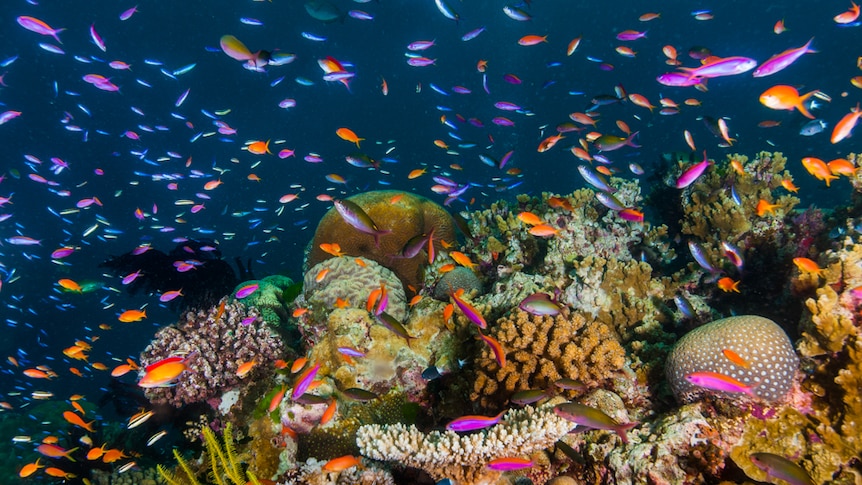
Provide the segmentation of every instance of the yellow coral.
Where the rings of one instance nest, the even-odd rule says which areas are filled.
[[[557,380],[564,377],[577,380],[594,387],[619,374],[626,362],[625,353],[614,331],[606,324],[593,321],[580,312],[573,312],[568,316],[535,316],[517,309],[511,316],[500,320],[490,332],[492,337],[498,340],[507,354],[506,365],[501,369],[490,350],[484,349],[477,362],[477,376],[471,398],[488,408],[497,406],[515,392],[531,389],[547,389]]]
[[[232,426],[229,422],[225,428],[221,443],[209,427],[202,428],[206,450],[210,463],[208,478],[217,485],[247,485],[236,456],[236,452],[232,434]],[[157,468],[161,477],[170,485],[182,485],[186,483],[193,485],[199,485],[196,475],[187,462],[181,455],[178,450],[174,448],[174,454],[178,462],[178,466],[183,472],[185,477],[171,473],[164,467],[160,465]],[[246,476],[253,485],[259,483],[254,474],[249,471]]]

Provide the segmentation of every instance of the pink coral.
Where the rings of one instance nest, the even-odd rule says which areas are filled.
[[[155,403],[169,403],[176,407],[209,400],[245,382],[252,383],[263,370],[272,367],[276,359],[285,357],[285,346],[280,337],[262,320],[257,312],[248,308],[240,302],[226,303],[222,316],[217,306],[206,311],[188,312],[184,320],[159,330],[154,339],[142,354],[140,359],[142,367],[174,355],[188,355],[188,370],[181,375],[175,386],[147,389],[146,394],[149,400]],[[237,376],[237,370],[240,364],[254,360],[256,363],[251,372],[242,378]]]

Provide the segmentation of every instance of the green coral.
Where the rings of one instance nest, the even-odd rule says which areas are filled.
[[[289,305],[293,302],[284,301],[282,297],[285,291],[293,285],[293,281],[288,277],[280,275],[273,275],[257,280],[251,280],[240,283],[231,294],[235,295],[237,290],[247,285],[258,284],[258,289],[253,293],[242,300],[244,304],[256,308],[265,322],[275,327],[280,327],[288,321],[290,313]]]

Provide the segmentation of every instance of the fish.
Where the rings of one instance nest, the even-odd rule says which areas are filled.
[[[452,9],[447,0],[434,0],[435,5],[440,13],[446,18],[458,22],[460,19],[460,15]]]
[[[295,400],[304,394],[308,389],[321,366],[320,364],[316,364],[311,367],[298,376],[294,384],[294,387],[291,393],[291,399]]]
[[[599,409],[573,402],[557,404],[553,409],[555,414],[576,424],[596,429],[609,430],[615,431],[620,437],[623,443],[627,445],[628,441],[626,432],[639,424],[638,422],[620,423],[615,420]]]
[[[506,353],[501,344],[497,340],[492,337],[484,335],[480,330],[479,336],[490,348],[494,356],[496,361],[501,368],[506,367]]]
[[[706,155],[706,151],[704,151],[704,157],[702,161],[693,165],[684,171],[677,179],[675,183],[675,187],[680,189],[688,187],[704,173],[710,164],[710,162]]]
[[[535,315],[549,315],[553,316],[562,313],[562,308],[557,301],[551,298],[548,294],[539,292],[540,293],[535,293],[523,299],[519,304],[520,309],[528,313]]]
[[[730,361],[736,365],[745,368],[749,370],[750,366],[749,362],[744,359],[740,356],[734,351],[730,349],[723,349],[722,352],[725,357]]]
[[[860,7],[856,3],[851,0],[851,7],[846,11],[833,17],[834,22],[841,25],[845,25],[854,23],[859,18],[860,12]]]
[[[490,461],[485,465],[488,469],[500,471],[508,471],[519,470],[532,467],[533,463],[531,460],[517,457],[501,457]]]
[[[146,310],[142,310],[130,309],[132,310],[127,310],[120,314],[118,318],[120,322],[128,323],[140,321],[147,318]]]
[[[758,384],[748,385],[730,376],[719,373],[708,371],[701,371],[686,375],[685,379],[692,384],[701,387],[711,390],[732,393],[742,393],[756,398],[755,390]]]
[[[255,292],[259,289],[259,283],[248,284],[243,286],[236,291],[235,296],[238,299],[243,299],[249,296]]]
[[[751,58],[736,56],[733,57],[719,58],[695,68],[679,68],[683,71],[691,78],[695,77],[710,78],[742,74],[751,70],[757,66],[757,61]]]
[[[796,88],[786,85],[777,85],[768,89],[759,96],[760,103],[769,108],[777,110],[797,110],[804,116],[810,119],[816,118],[810,113],[805,105],[806,100],[819,91],[815,90],[800,96]]]
[[[168,387],[172,386],[175,382],[188,368],[187,363],[196,353],[196,351],[184,357],[178,356],[172,356],[153,363],[145,367],[144,372],[138,382],[138,386],[144,388],[149,388]]]
[[[795,266],[796,265],[800,272],[805,273],[813,274],[822,275],[823,269],[819,267],[817,263],[809,258],[803,257],[797,257],[792,259]]]
[[[749,459],[755,466],[763,471],[767,473],[767,481],[774,478],[786,481],[791,485],[814,485],[814,481],[810,477],[804,469],[795,463],[781,456],[772,453],[762,452],[757,452],[749,455]]]
[[[361,466],[361,459],[351,455],[343,456],[331,459],[322,466],[322,469],[328,472],[335,472],[333,473],[341,472],[350,468]]]
[[[95,420],[88,423],[83,420],[79,415],[71,411],[65,411],[61,414],[65,420],[71,424],[82,428],[90,432],[94,432],[92,425],[97,421]]]
[[[305,2],[304,7],[307,13],[313,18],[324,23],[333,23],[342,19],[343,15],[337,6],[332,2],[328,0],[310,0]]]
[[[352,130],[348,128],[343,127],[337,129],[336,132],[337,136],[342,139],[356,144],[357,148],[361,147],[359,142],[365,140],[365,138],[361,138],[356,135]]]
[[[759,199],[758,203],[755,209],[756,214],[760,217],[765,216],[768,212],[770,215],[774,215],[775,209],[780,208],[780,204],[772,204],[764,199]]]
[[[459,289],[459,290],[450,294],[450,296],[455,304],[465,317],[466,317],[481,329],[487,328],[487,322],[480,312],[479,312],[470,304],[461,298],[461,294],[463,294],[463,289]]]
[[[628,146],[636,148],[641,148],[641,146],[636,144],[633,140],[640,133],[638,131],[625,138],[612,135],[603,135],[594,140],[593,144],[602,152],[613,151],[621,148],[625,146]]]
[[[379,237],[391,233],[391,230],[381,230],[366,212],[362,208],[352,201],[345,199],[337,199],[333,201],[336,210],[345,222],[359,231],[374,236],[375,246],[379,247]]]
[[[857,102],[856,108],[851,109],[850,113],[846,114],[835,126],[831,135],[830,141],[833,145],[850,136],[853,129],[862,115],[862,109],[860,109],[860,103]]]
[[[810,49],[811,45],[814,39],[812,37],[806,44],[801,47],[789,49],[773,56],[756,68],[753,73],[753,77],[765,77],[776,73],[788,67],[806,53],[816,53],[817,51]]]
[[[816,119],[808,122],[800,128],[799,134],[805,136],[812,136],[820,133],[826,129],[828,125],[824,120],[820,119]]]
[[[814,157],[804,157],[802,160],[803,167],[812,175],[819,180],[822,180],[826,182],[827,187],[829,187],[832,180],[839,179],[836,175],[832,173],[827,164],[821,159]]]
[[[446,424],[445,428],[450,431],[461,432],[468,432],[487,428],[498,424],[507,410],[504,410],[497,415],[492,417],[476,415],[469,415],[460,417],[453,420]]]
[[[722,277],[717,281],[717,285],[722,291],[727,292],[733,292],[740,293],[738,286],[740,283],[740,281],[735,281],[729,277]]]
[[[51,27],[43,21],[34,17],[28,16],[19,16],[16,20],[19,25],[27,30],[43,35],[53,37],[58,43],[62,44],[58,34],[66,29],[65,28],[55,29]]]

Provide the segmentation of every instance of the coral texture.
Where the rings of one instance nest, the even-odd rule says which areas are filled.
[[[310,309],[315,315],[324,315],[336,308],[338,299],[344,301],[348,307],[365,309],[370,293],[384,285],[388,294],[388,304],[385,311],[399,320],[403,320],[407,313],[406,297],[401,282],[394,273],[385,267],[371,260],[363,258],[342,257],[328,259],[314,266],[304,276],[304,294]],[[325,276],[319,278],[322,272]]]
[[[279,483],[286,485],[395,485],[394,479],[388,471],[378,468],[370,462],[363,463],[363,468],[352,467],[340,472],[328,472],[322,469],[326,461],[311,458],[281,477]]]
[[[493,484],[501,472],[485,468],[486,464],[493,459],[505,457],[528,457],[535,452],[547,448],[573,429],[575,424],[555,415],[552,409],[555,402],[536,408],[529,406],[519,410],[510,410],[499,424],[480,432],[464,435],[460,435],[452,431],[423,433],[414,426],[399,424],[389,426],[371,425],[361,426],[357,436],[357,442],[362,454],[370,458],[394,462],[398,464],[424,470],[436,480],[448,478],[461,485]]]
[[[187,370],[180,376],[175,386],[146,389],[145,394],[150,401],[156,403],[169,403],[176,407],[204,401],[218,396],[236,386],[251,385],[264,369],[271,368],[275,360],[285,357],[285,347],[279,336],[262,320],[257,312],[249,309],[239,301],[226,304],[223,314],[216,320],[219,310],[216,306],[207,311],[189,312],[182,321],[157,331],[154,339],[141,354],[140,360],[142,367],[175,355],[188,355]],[[237,366],[253,360],[257,361],[252,371],[243,378],[237,376]]]
[[[242,300],[245,305],[257,309],[264,321],[269,324],[277,326],[282,323],[288,321],[289,311],[287,304],[291,303],[282,301],[282,295],[283,291],[294,283],[289,277],[278,275],[271,275],[258,280],[251,280],[240,283],[231,294],[235,295],[237,290],[245,286],[252,284],[260,285],[256,291]]]
[[[668,357],[666,371],[667,378],[676,398],[682,402],[691,402],[706,394],[714,392],[688,382],[685,376],[697,372],[714,372],[729,376],[749,386],[754,386],[753,392],[760,398],[773,401],[783,398],[792,387],[799,360],[787,335],[777,324],[766,318],[753,315],[744,315],[717,320],[692,330],[680,339]],[[725,351],[735,353],[742,361],[732,360]]]
[[[480,293],[483,289],[481,281],[471,269],[466,267],[457,267],[442,276],[435,286],[433,294],[434,298],[443,301],[449,301],[449,294],[454,292],[459,289],[464,289],[465,293],[469,294],[473,291]]]
[[[351,226],[333,209],[327,212],[318,224],[306,262],[306,268],[311,267],[334,256],[323,251],[319,245],[323,243],[338,243],[344,255],[365,257],[391,269],[405,286],[405,290],[410,286],[418,289],[423,279],[423,269],[428,257],[424,251],[411,258],[396,258],[410,239],[423,234],[433,234],[436,241],[455,242],[455,228],[453,219],[443,207],[428,199],[414,194],[397,191],[370,191],[347,198],[364,210],[381,231],[392,231],[382,236],[378,247],[371,235],[363,233]]]
[[[626,361],[625,353],[614,331],[603,323],[595,322],[580,312],[572,312],[567,316],[535,316],[521,310],[517,310],[508,317],[500,320],[490,331],[490,335],[498,340],[507,354],[506,365],[501,368],[488,348],[483,349],[481,356],[476,360],[477,374],[471,399],[476,400],[485,408],[496,408],[515,392],[533,389],[549,389],[557,379],[566,378],[577,380],[590,387],[595,387],[615,377],[622,376]],[[573,396],[572,391],[567,391],[569,397]]]

